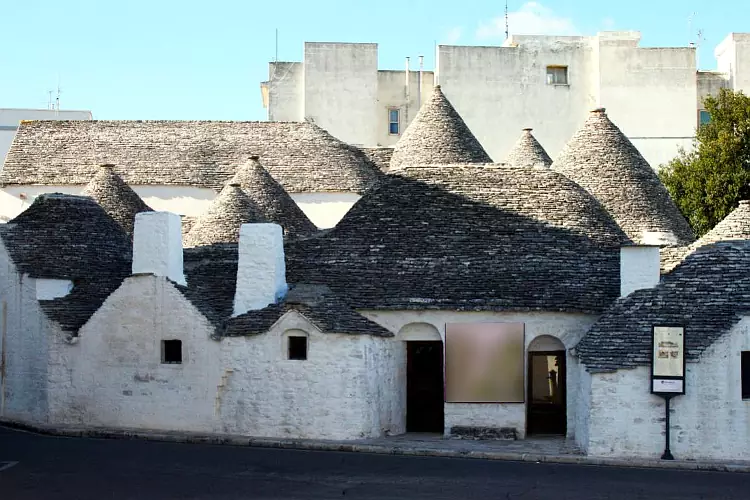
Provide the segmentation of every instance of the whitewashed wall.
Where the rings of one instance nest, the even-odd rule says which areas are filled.
[[[36,280],[18,274],[15,266],[10,260],[2,241],[0,242],[0,354],[5,364],[4,373],[0,373],[0,418],[36,423],[45,423],[47,416],[47,385],[49,339],[60,331],[46,319],[36,298]],[[4,304],[6,308],[5,329],[3,329],[2,309]]]
[[[705,351],[699,362],[687,364],[686,395],[672,399],[671,450],[677,459],[748,460],[750,447],[750,401],[741,398],[741,351],[750,351],[750,318],[744,317],[733,329]],[[650,394],[650,368],[645,366],[629,370],[619,370],[614,373],[591,375],[591,390],[589,411],[588,454],[596,456],[643,457],[659,458],[664,450],[664,400]]]
[[[69,344],[58,334],[49,353],[49,422],[103,427],[208,432],[228,432],[252,436],[324,439],[356,439],[404,432],[405,416],[400,402],[403,398],[400,385],[396,383],[400,368],[396,341],[362,335],[322,334],[297,312],[286,314],[267,334],[212,340],[213,327],[168,280],[148,275],[128,277],[81,330],[79,338]],[[292,331],[309,334],[307,361],[286,360],[286,337]],[[161,340],[182,339],[183,364],[161,363]]]
[[[420,92],[418,64],[418,59],[414,58],[410,63],[409,85],[406,81],[406,71],[379,70],[377,74],[378,84],[378,112],[375,118],[377,122],[377,133],[373,146],[394,146],[418,112],[423,102],[431,96],[434,85],[434,76],[432,71],[423,72]],[[389,108],[398,108],[400,112],[400,134],[392,136],[389,132]]]
[[[445,324],[450,323],[475,322],[525,322],[525,336],[526,348],[537,337],[547,335],[558,338],[568,350],[575,345],[595,321],[598,317],[591,315],[577,314],[533,312],[527,313],[433,311],[384,311],[367,310],[359,312],[393,332],[408,332],[408,338],[400,334],[395,338],[405,344],[404,340],[435,340],[431,329],[423,326],[430,325],[439,332],[441,339],[445,340]],[[515,427],[519,436],[525,438],[526,426],[526,403],[490,404],[467,404],[445,403],[445,435],[449,434],[453,426],[475,426],[496,428],[505,427]],[[567,358],[567,430],[570,437],[574,435],[576,405],[574,389],[578,382],[577,359],[569,354]],[[406,378],[405,374],[399,381],[405,393]],[[421,324],[419,328],[408,326],[416,323]],[[420,331],[425,337],[419,336]]]
[[[191,217],[200,216],[208,207],[217,194],[213,189],[182,186],[153,186],[135,185],[130,187],[154,210],[171,212]],[[294,193],[290,195],[310,220],[320,228],[329,228],[335,226],[361,196],[353,193]],[[0,189],[0,222],[5,222],[16,216],[29,206],[39,194],[55,192],[69,194],[80,194],[86,186],[9,186]]]
[[[55,382],[50,391],[50,415],[53,422],[116,427],[192,431],[215,431],[219,428],[214,409],[214,400],[222,375],[221,351],[219,343],[209,339],[212,328],[204,317],[164,278],[146,275],[129,277],[104,303],[81,330],[77,344],[61,345],[52,364],[56,370],[51,379]],[[182,339],[183,364],[161,364],[161,340]]]
[[[296,62],[271,62],[269,66],[268,95],[268,121],[304,121],[304,67],[302,63]]]
[[[376,44],[340,44],[306,42],[304,49],[304,118],[309,119],[342,141],[355,145],[365,145],[375,143],[377,122],[374,118],[377,112],[378,74],[378,57]]]
[[[388,401],[399,396],[394,390],[391,373],[396,371],[390,351],[391,342],[366,336],[322,333],[311,325],[298,312],[285,315],[266,335],[228,338],[222,344],[227,366],[232,367],[221,403],[221,418],[224,431],[254,435],[322,439],[357,439],[403,432],[402,417]],[[308,360],[288,360],[286,350],[287,335],[302,331],[308,333]]]

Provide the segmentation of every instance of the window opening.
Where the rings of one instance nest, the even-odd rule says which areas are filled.
[[[288,336],[288,360],[307,360],[307,337],[299,336]]]
[[[182,340],[162,340],[162,364],[182,364]]]

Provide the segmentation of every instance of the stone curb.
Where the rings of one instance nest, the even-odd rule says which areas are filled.
[[[510,453],[506,452],[461,450],[408,446],[371,444],[354,442],[350,443],[333,441],[246,437],[234,435],[185,433],[119,429],[60,427],[41,425],[34,425],[0,419],[0,426],[45,435],[64,437],[101,439],[135,439],[162,442],[284,449],[382,454],[398,456],[419,456],[560,464],[639,468],[653,468],[681,470],[732,472],[750,473],[750,465],[716,462],[682,461],[667,461],[636,458],[630,459],[586,456],[580,455],[550,455],[531,453]]]

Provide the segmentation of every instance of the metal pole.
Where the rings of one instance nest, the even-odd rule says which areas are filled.
[[[670,450],[670,401],[672,397],[671,395],[664,395],[665,402],[666,414],[665,423],[666,427],[665,438],[665,450],[661,458],[663,460],[675,460]]]

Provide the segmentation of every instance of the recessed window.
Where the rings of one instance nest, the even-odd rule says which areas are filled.
[[[699,127],[707,124],[711,122],[711,116],[709,112],[705,110],[699,110]]]
[[[162,340],[162,363],[167,364],[182,364],[182,344],[181,340]]]
[[[389,135],[400,135],[400,110],[396,108],[392,108],[388,110],[389,124]]]
[[[299,336],[288,336],[288,360],[307,360],[307,337]]]
[[[552,85],[568,85],[568,66],[547,66],[547,84]]]
[[[741,353],[741,371],[742,399],[750,399],[750,351],[745,351]]]

